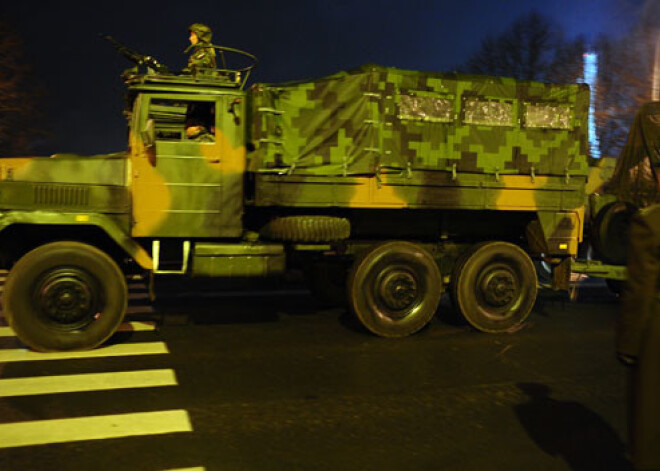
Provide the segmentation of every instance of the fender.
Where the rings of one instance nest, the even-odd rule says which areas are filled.
[[[119,226],[117,222],[105,214],[93,213],[40,211],[6,211],[0,213],[0,232],[13,224],[88,226],[96,226],[102,230],[143,268],[149,270],[153,270],[153,262],[151,256]]]

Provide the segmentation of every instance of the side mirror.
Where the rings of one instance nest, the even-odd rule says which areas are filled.
[[[140,134],[144,147],[147,157],[152,166],[155,166],[156,162],[156,149],[155,128],[154,119],[148,119],[144,127],[141,131]]]
[[[153,119],[148,119],[144,127],[141,131],[140,135],[145,148],[155,147],[155,125]]]

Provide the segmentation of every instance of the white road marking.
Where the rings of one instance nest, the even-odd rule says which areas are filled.
[[[154,331],[156,328],[156,323],[151,321],[131,321],[133,322],[122,323],[119,327],[117,331],[119,332],[134,331]]]
[[[168,354],[169,350],[164,342],[144,342],[142,343],[132,343],[118,344],[87,351],[57,352],[47,353],[36,352],[25,349],[0,349],[0,363],[31,361],[58,360],[95,358],[145,355]]]
[[[126,310],[126,317],[145,315],[150,315],[154,316],[155,312],[152,306],[148,305],[144,305],[140,306],[140,305],[135,306],[129,305]]]
[[[131,322],[122,323],[117,330],[118,332],[143,331],[154,331],[156,328],[156,323],[149,321],[133,321]],[[14,331],[9,327],[0,327],[0,337],[15,337],[16,335]]]
[[[15,337],[16,335],[14,331],[9,327],[0,327],[0,337]]]
[[[0,424],[0,448],[9,448],[58,443],[149,435],[185,432],[192,432],[192,427],[188,413],[184,410],[163,411],[135,413],[62,419],[44,420]]]
[[[151,387],[174,386],[178,385],[174,371],[170,369],[157,369],[153,370],[124,371],[120,372],[49,376],[0,379],[0,397],[10,397],[62,393],[81,392]]]

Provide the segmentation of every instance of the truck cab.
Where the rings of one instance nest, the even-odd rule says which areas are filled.
[[[240,238],[242,234],[243,190],[245,163],[245,93],[243,89],[252,65],[242,69],[202,71],[198,73],[177,75],[130,69],[122,75],[125,84],[129,137],[128,150],[114,154],[90,156],[58,154],[52,156],[3,159],[0,172],[0,252],[3,268],[10,269],[3,296],[4,315],[21,340],[36,351],[55,351],[93,348],[106,340],[116,329],[124,316],[128,298],[126,276],[133,275],[149,280],[156,273],[191,273],[196,248],[203,258],[196,265],[199,272],[212,272],[218,241]],[[169,259],[172,252],[176,253],[174,268]],[[203,242],[215,240],[211,247]]]
[[[130,108],[130,169],[127,180],[131,189],[132,217],[131,237],[140,238],[205,238],[238,237],[242,234],[243,188],[246,157],[245,138],[245,93],[235,83],[211,78],[200,79],[190,76],[143,76],[127,80]]]

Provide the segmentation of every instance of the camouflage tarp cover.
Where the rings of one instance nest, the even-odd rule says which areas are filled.
[[[587,120],[589,93],[587,85],[557,85],[495,77],[417,72],[370,65],[312,81],[278,84],[256,84],[249,92],[251,119],[251,138],[257,149],[251,155],[250,169],[262,172],[272,171],[300,175],[371,175],[378,173],[424,170],[511,174],[564,175],[587,175]]]
[[[608,192],[616,194],[619,200],[631,203],[638,207],[645,207],[660,200],[656,178],[653,168],[660,166],[660,102],[652,102],[641,106],[636,115],[625,145],[618,159],[616,167],[607,187]]]

